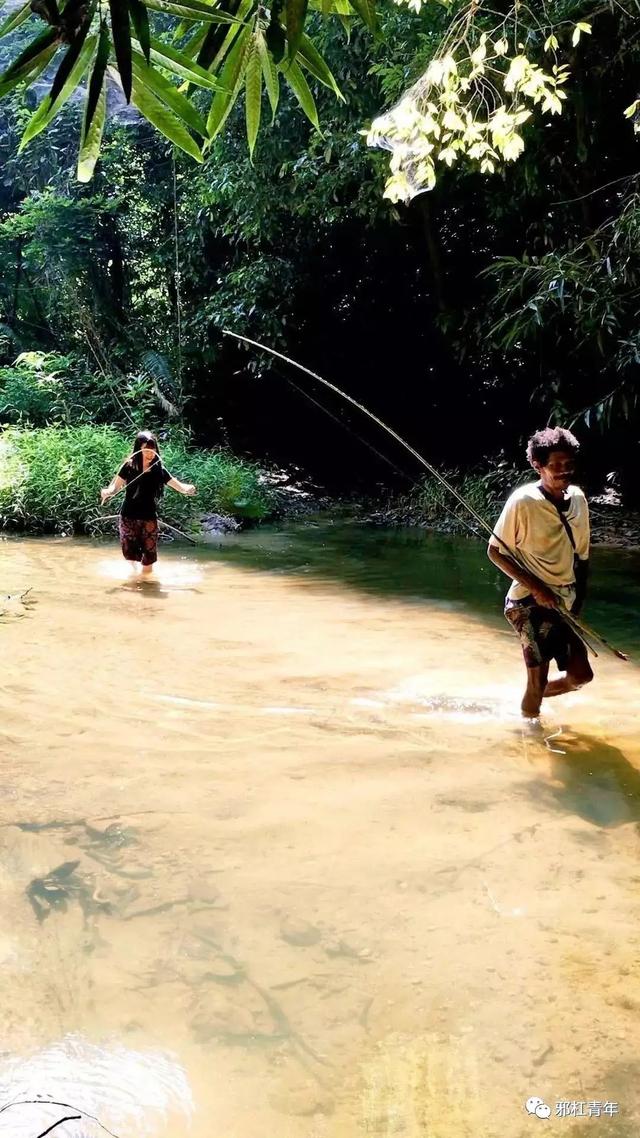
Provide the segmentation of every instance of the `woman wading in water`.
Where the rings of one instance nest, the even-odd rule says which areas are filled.
[[[157,515],[157,503],[167,485],[178,492],[189,496],[196,495],[195,485],[183,483],[171,475],[162,462],[156,437],[150,432],[141,430],[135,438],[132,455],[123,464],[107,488],[101,489],[101,500],[103,505],[115,494],[125,487],[125,496],[120,515],[119,528],[122,554],[133,570],[139,561],[142,565],[142,574],[149,575],[157,558],[158,520]]]

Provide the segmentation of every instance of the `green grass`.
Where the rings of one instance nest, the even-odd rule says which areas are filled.
[[[420,525],[453,533],[469,533],[469,526],[476,530],[478,525],[447,489],[431,476],[427,476],[414,487],[409,494],[395,501],[390,514],[397,522]],[[527,479],[522,473],[501,464],[482,473],[453,471],[443,473],[447,480],[481,517],[490,523],[494,523],[511,491]]]
[[[108,427],[77,427],[24,430],[9,428],[0,435],[0,528],[37,533],[92,533],[95,517],[117,512],[123,496],[112,499],[103,509],[99,504],[100,488],[107,485],[131,450],[133,440]],[[242,519],[260,520],[270,515],[273,507],[267,490],[261,485],[259,468],[221,451],[191,450],[179,438],[161,447],[163,460],[170,472],[182,481],[195,483],[198,491],[196,498],[187,498],[167,488],[160,506],[161,517],[182,529],[196,529],[200,514],[219,513]]]

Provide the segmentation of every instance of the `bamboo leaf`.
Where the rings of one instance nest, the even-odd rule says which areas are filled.
[[[97,51],[91,77],[89,82],[83,128],[83,138],[90,131],[95,111],[104,86],[104,78],[108,61],[110,48],[110,39],[107,25],[104,20],[101,25]]]
[[[131,34],[129,19],[129,12],[127,0],[109,0],[112,32],[115,54],[119,73],[126,101],[130,102],[132,89]]]
[[[21,67],[11,78],[7,78],[7,73],[0,77],[0,98],[6,94],[23,81],[28,86],[42,73],[56,53],[60,42],[55,34],[49,38],[48,44],[41,48],[40,52]]]
[[[24,5],[9,15],[5,21],[0,26],[0,38],[9,34],[24,23],[32,14],[31,4],[31,0],[28,0]]]
[[[140,0],[128,0],[130,16],[132,20],[136,35],[147,63],[150,63],[150,31],[148,13],[145,4]]]
[[[97,44],[97,36],[93,35],[86,38],[78,57],[57,97],[52,102],[50,94],[46,95],[28,123],[20,142],[19,149],[19,154],[28,143],[50,124],[76,89],[88,68]]]
[[[147,120],[155,126],[170,141],[200,162],[203,161],[201,149],[180,120],[134,75],[132,89],[132,102]]]
[[[365,25],[373,32],[377,30],[377,18],[375,4],[374,0],[349,0],[351,7],[357,14]]]
[[[286,80],[296,97],[304,113],[318,131],[322,133],[320,128],[315,101],[307,82],[297,62],[295,61],[284,69],[283,73]]]
[[[49,92],[50,107],[52,107],[66,83],[79,57],[89,29],[89,20],[81,26],[62,59],[55,76]]]
[[[333,75],[328,66],[310,39],[303,33],[298,50],[299,63],[304,67],[320,82],[332,90],[340,100],[345,101]]]
[[[207,124],[210,137],[215,137],[221,130],[236,101],[245,73],[252,41],[251,30],[247,25],[237,37],[227,57],[219,77],[220,83],[224,90],[217,92],[212,103]]]
[[[221,23],[225,24],[230,22],[228,17],[209,5],[199,0],[145,0],[147,8],[170,15],[174,15],[186,20],[199,22]]]
[[[262,69],[259,44],[257,36],[262,34],[258,32],[253,38],[248,58],[246,72],[245,103],[247,136],[250,158],[252,160],[260,124],[262,95]]]
[[[279,75],[274,63],[271,55],[268,50],[264,34],[258,28],[256,35],[264,79],[265,85],[269,99],[272,111],[272,122],[274,121],[279,100]]]
[[[205,124],[194,105],[157,71],[147,64],[143,56],[134,50],[133,57],[133,73],[137,81],[162,103],[166,105],[185,125],[203,137],[207,137],[207,129]]]
[[[182,52],[152,37],[150,57],[152,62],[157,64],[181,78],[193,84],[213,90],[217,90],[220,86],[211,74]]]
[[[307,12],[308,0],[286,0],[285,5],[285,21],[287,33],[288,53],[291,60],[295,58],[302,35]]]
[[[29,44],[4,73],[0,77],[0,89],[5,82],[11,82],[16,76],[20,78],[29,71],[31,67],[42,51],[48,47],[59,42],[59,33],[57,29],[49,28]]]
[[[84,183],[91,181],[100,150],[106,114],[106,93],[105,68],[102,69],[99,88],[96,95],[97,74],[95,66],[89,87],[81,138],[81,142],[77,168],[77,178],[79,182]],[[97,55],[100,57],[100,47]]]

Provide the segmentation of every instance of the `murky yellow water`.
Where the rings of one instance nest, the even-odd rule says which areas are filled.
[[[518,647],[507,626],[481,619],[460,604],[368,594],[341,579],[238,565],[217,556],[163,549],[157,585],[130,584],[114,545],[48,540],[1,543],[0,630],[3,663],[0,696],[0,1001],[3,1011],[0,1106],[38,1096],[77,1105],[123,1138],[518,1138],[541,1133],[630,1137],[640,1132],[637,1043],[640,1006],[640,744],[637,667],[602,658],[590,690],[547,704],[543,732],[524,731],[517,713],[522,681]],[[0,1135],[34,1138],[39,1131],[17,1106],[0,1113]],[[87,1119],[58,1126],[54,1135],[105,1134]],[[536,1095],[551,1107],[548,1122],[526,1112],[524,1102]]]

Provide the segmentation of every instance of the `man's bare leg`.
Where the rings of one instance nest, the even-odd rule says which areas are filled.
[[[571,644],[567,670],[565,675],[546,684],[543,694],[544,699],[577,690],[593,680],[593,673],[588,660],[587,650],[582,642],[576,637]]]
[[[534,667],[527,667],[527,687],[521,703],[522,715],[533,720],[539,716],[541,704],[548,685],[547,680],[549,667],[548,663]]]

